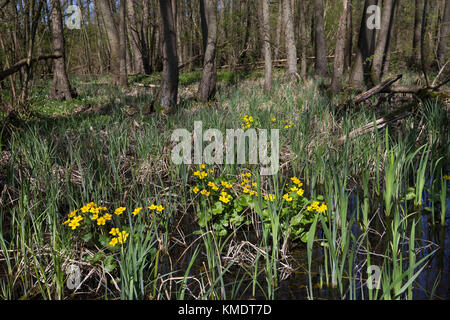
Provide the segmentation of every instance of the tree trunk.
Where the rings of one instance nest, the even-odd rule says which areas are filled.
[[[119,84],[122,86],[127,86],[127,63],[126,54],[128,46],[127,46],[126,23],[126,5],[125,0],[119,0],[119,41],[120,55],[119,59],[120,65]]]
[[[206,37],[206,46],[204,58],[203,70],[198,89],[198,98],[203,101],[207,101],[213,98],[216,90],[216,54],[217,32],[217,1],[213,0],[205,0],[204,11],[207,32]]]
[[[51,93],[52,98],[71,100],[73,97],[73,92],[69,82],[68,77],[66,72],[65,55],[64,39],[61,8],[60,0],[50,0],[51,9],[52,25],[53,49],[54,55],[57,56],[61,55],[61,58],[54,59],[53,82]]]
[[[123,61],[122,54],[127,53],[121,50],[119,32],[116,27],[108,0],[96,0],[95,4],[99,7],[99,11],[101,12],[106,30],[110,47],[110,69],[111,81],[113,85],[121,85],[121,72],[123,71],[121,67],[121,61]]]
[[[270,16],[269,5],[268,0],[262,0],[262,17],[261,28],[262,37],[264,41],[263,47],[264,57],[265,74],[264,81],[264,87],[265,91],[270,92],[272,89],[272,56],[270,38]]]
[[[293,17],[292,13],[290,0],[283,0],[283,16],[285,23],[285,33],[287,52],[287,65],[288,69],[287,74],[289,77],[296,78],[298,77],[297,64],[297,56],[295,40],[293,24]]]
[[[163,42],[162,46],[163,52],[163,62],[162,81],[158,98],[158,102],[162,108],[162,112],[167,114],[168,113],[173,112],[177,104],[178,84],[178,64],[176,40],[176,34],[172,11],[171,2],[166,0],[159,0],[162,26],[162,38]]]
[[[306,79],[307,75],[307,59],[306,26],[307,22],[305,18],[305,0],[300,0],[298,5],[299,15],[300,32],[301,46],[301,52],[300,65],[301,75],[303,79]]]
[[[442,68],[446,61],[446,49],[447,45],[448,31],[450,23],[450,0],[445,0],[445,4],[444,13],[441,26],[439,41],[437,52],[437,56],[438,64],[439,68]]]
[[[347,27],[346,30],[345,51],[345,58],[344,69],[348,70],[351,66],[352,61],[353,41],[353,20],[352,16],[353,12],[353,7],[352,0],[348,0],[347,16],[346,23]]]
[[[367,8],[372,5],[376,5],[378,1],[376,0],[365,0],[364,8],[358,39],[358,44],[356,50],[356,58],[352,68],[350,79],[350,83],[353,85],[362,86],[366,81],[369,77],[371,68],[371,58],[374,54],[375,40],[375,29],[369,29],[367,26],[367,18],[368,20]]]
[[[144,74],[146,73],[144,65],[143,52],[144,51],[143,44],[146,42],[141,40],[138,30],[137,19],[135,11],[134,4],[133,0],[126,0],[126,8],[128,21],[128,25],[130,45],[132,53],[134,64],[134,72],[137,74]]]
[[[324,78],[327,74],[327,64],[326,43],[323,16],[324,13],[323,8],[323,0],[314,0],[315,18],[315,29],[316,51],[316,75]]]
[[[345,61],[345,51],[346,37],[347,33],[346,31],[347,27],[348,11],[348,0],[343,0],[343,9],[342,14],[340,20],[337,38],[335,49],[334,69],[331,87],[332,92],[336,93],[341,90],[341,85],[340,81],[343,74]]]
[[[414,28],[413,41],[412,48],[412,52],[409,64],[412,68],[413,67],[417,68],[420,64],[421,59],[420,54],[420,50],[421,28],[421,5],[422,1],[420,0],[415,0],[415,5]]]
[[[381,28],[378,35],[374,55],[372,69],[372,79],[374,84],[378,84],[381,80],[383,75],[383,68],[386,57],[386,53],[388,52],[389,43],[391,40],[391,33],[394,21],[394,11],[396,3],[396,0],[384,0],[384,1],[381,19]]]
[[[274,56],[275,60],[279,59],[279,55],[281,43],[282,27],[283,23],[282,22],[282,11],[283,13],[282,1],[280,0],[279,3],[277,22],[276,33],[275,37],[275,41]]]

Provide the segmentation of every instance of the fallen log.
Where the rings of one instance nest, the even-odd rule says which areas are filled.
[[[395,77],[390,78],[384,81],[378,85],[358,95],[351,100],[351,103],[356,105],[366,100],[388,88],[394,83],[400,79],[402,78],[402,74],[400,74]]]
[[[374,130],[374,128],[381,129],[388,124],[405,118],[410,115],[412,110],[418,105],[417,101],[413,101],[404,105],[397,109],[391,112],[385,116],[367,124],[359,128],[352,131],[346,135],[341,137],[335,141],[339,145],[344,143],[348,139],[352,139],[367,132]]]
[[[27,58],[25,58],[19,61],[9,68],[0,72],[0,81],[2,81],[7,77],[19,71],[21,67],[26,66],[29,62],[30,66],[31,64],[41,60],[52,59],[57,59],[62,57],[62,55],[56,55],[53,54],[49,55],[42,55],[37,57],[30,60]]]

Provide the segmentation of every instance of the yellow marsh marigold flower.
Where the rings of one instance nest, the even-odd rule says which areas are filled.
[[[292,177],[291,180],[291,181],[299,187],[301,187],[303,185],[301,181],[296,177]]]
[[[304,190],[303,189],[299,189],[297,192],[298,197],[299,196],[303,196],[304,192]]]
[[[324,202],[317,210],[318,213],[322,213],[327,210],[327,206]]]
[[[223,191],[221,194],[221,196],[219,198],[220,201],[226,204],[230,202],[231,198],[232,198],[231,195],[230,195]]]
[[[68,226],[72,228],[72,230],[75,230],[79,225],[80,227],[80,223],[83,219],[83,217],[79,216],[74,217],[69,223],[68,221]]]
[[[114,213],[117,215],[121,215],[126,209],[125,207],[120,207],[116,209]]]
[[[125,243],[129,235],[130,234],[125,231],[123,231],[119,233],[117,237],[119,243],[121,244]]]
[[[294,187],[290,188],[290,191],[295,192],[299,190],[295,185]]]
[[[202,195],[209,196],[210,194],[210,192],[205,189],[204,189],[200,192]]]
[[[293,199],[288,193],[283,195],[283,199],[287,201],[288,202],[294,201],[293,200]]]
[[[78,209],[75,210],[71,212],[70,212],[68,216],[70,217],[68,218],[73,218],[76,214],[78,211]]]
[[[103,216],[104,219],[108,221],[111,220],[112,216],[111,214],[107,213],[106,212]]]
[[[273,194],[268,194],[264,196],[264,199],[272,202],[275,200],[275,195]]]
[[[109,243],[110,245],[114,247],[118,242],[118,240],[115,236],[114,239],[113,237]]]
[[[99,215],[97,214],[99,213],[95,214],[91,216],[91,220],[97,220]]]
[[[148,209],[153,210],[154,210],[158,207],[156,205],[152,204],[152,205],[148,207]]]
[[[224,187],[229,189],[232,188],[232,185],[226,181],[221,181],[221,185],[224,186]]]
[[[212,190],[216,191],[220,188],[216,186],[215,183],[210,181],[208,184],[208,186],[212,188]]]
[[[200,164],[200,169],[205,169],[206,167],[206,165],[204,164]]]
[[[197,187],[193,187],[192,190],[196,195],[199,191],[199,188]]]
[[[444,175],[443,178],[448,181],[449,179],[450,181],[450,176],[446,175]]]
[[[204,171],[195,171],[194,174],[195,177],[196,175],[199,179],[203,179],[208,176],[208,173]]]
[[[89,212],[94,214],[98,214],[100,210],[99,208],[91,207],[89,211]]]
[[[164,207],[162,205],[158,205],[157,207],[156,205],[156,209],[158,212],[162,212],[164,209]]]
[[[138,214],[139,214],[139,213],[142,209],[142,207],[139,207],[135,209],[132,213],[134,216]]]
[[[249,193],[251,196],[256,195],[257,196],[258,195],[256,191],[250,190]]]
[[[109,233],[114,236],[116,236],[119,232],[119,228],[112,228]]]
[[[272,119],[272,122],[275,122],[277,120],[274,116]]]
[[[107,220],[103,217],[99,217],[97,220],[97,225],[102,226],[100,225],[105,225],[106,221]]]
[[[243,193],[248,194],[246,193],[250,193],[250,190],[248,188],[244,188],[243,191]]]

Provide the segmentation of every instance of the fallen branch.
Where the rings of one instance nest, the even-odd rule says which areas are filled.
[[[405,118],[410,115],[412,110],[417,106],[417,102],[415,101],[406,104],[383,117],[378,119],[374,122],[371,122],[359,128],[352,131],[346,135],[339,138],[336,142],[338,144],[344,143],[348,139],[352,139],[365,133],[374,130],[374,128],[380,129],[384,127],[388,124]]]
[[[62,55],[56,55],[52,54],[50,55],[42,55],[38,57],[34,58],[30,60],[27,58],[25,58],[19,61],[11,67],[7,69],[0,72],[0,81],[4,80],[7,77],[19,71],[21,67],[26,66],[24,65],[30,64],[30,65],[36,62],[41,60],[52,59],[57,59],[62,57]]]
[[[402,76],[401,74],[394,77],[390,78],[384,81],[378,85],[358,95],[351,100],[351,103],[356,105],[385,90],[391,86],[391,85],[403,77]]]

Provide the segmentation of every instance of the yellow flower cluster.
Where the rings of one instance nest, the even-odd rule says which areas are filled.
[[[307,211],[316,211],[317,213],[321,213],[327,210],[327,205],[324,203],[320,204],[320,202],[316,201],[314,201],[311,205],[307,207]]]
[[[252,124],[254,121],[252,116],[245,115],[242,119],[243,121],[242,125],[242,129],[246,130],[247,129],[251,128]]]
[[[222,190],[221,195],[219,198],[220,201],[226,204],[229,203],[232,198],[233,197],[226,192],[227,191],[223,191]]]
[[[157,210],[158,212],[162,212],[164,209],[165,208],[161,205],[156,205],[152,204],[152,205],[148,207],[148,209],[153,210]]]
[[[244,178],[241,183],[241,184],[243,188],[243,193],[248,194],[253,196],[253,195],[257,196],[258,194],[258,193],[250,188],[254,187],[257,187],[257,183],[255,182],[251,182],[250,178],[252,177],[252,174],[249,172],[245,173],[241,173],[239,176],[242,178]]]
[[[285,128],[287,129],[292,127],[293,125],[295,128],[295,124],[290,120],[286,120],[284,121],[285,123],[284,128]]]
[[[448,181],[449,179],[450,181],[450,176],[446,175],[444,175],[443,178]]]
[[[195,171],[194,174],[194,176],[196,176],[201,180],[207,177],[208,175],[209,174],[205,171]]]
[[[229,189],[231,189],[232,188],[232,184],[228,183],[230,182],[225,181],[221,181],[221,185],[226,188]]]
[[[76,216],[72,218],[74,219],[69,219],[64,222],[64,224],[69,224],[67,225],[73,229],[71,230],[75,230],[79,225],[80,227],[80,223],[83,219],[83,217],[81,216]]]
[[[275,200],[275,195],[273,194],[269,194],[271,193],[268,194],[264,196],[264,200],[266,200],[272,202]]]
[[[112,228],[110,232],[109,233],[113,236],[114,236],[109,243],[113,247],[118,243],[122,244],[126,242],[127,238],[129,237],[129,233],[124,230],[122,231],[119,230],[119,228]]]
[[[219,187],[217,186],[216,185],[214,182],[210,181],[208,184],[209,187],[211,187],[211,189],[215,191],[219,190]]]

